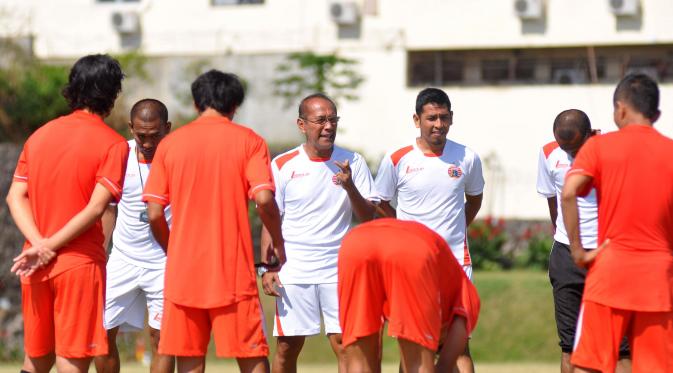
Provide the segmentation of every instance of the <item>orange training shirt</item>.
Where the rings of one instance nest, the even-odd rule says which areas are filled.
[[[254,271],[252,245],[248,215],[248,197],[252,198],[256,192],[265,189],[274,190],[268,149],[264,140],[250,129],[234,123],[224,117],[214,116],[202,116],[167,136],[160,144],[154,158],[143,196],[144,201],[171,205],[173,219],[169,242],[165,278],[165,297],[175,304],[198,308],[215,308],[235,303],[258,294]]]
[[[99,116],[78,109],[70,114],[50,121],[32,134],[26,142],[20,155],[14,177],[14,181],[27,183],[30,205],[39,232],[45,237],[53,235],[88,204],[96,183],[100,183],[110,191],[116,200],[120,199],[128,152],[128,146],[126,140],[105,124]],[[57,256],[45,267],[37,271],[28,278],[22,277],[23,284],[43,281],[82,264],[94,262],[105,264],[106,254],[103,244],[104,239],[101,222],[97,222],[58,251]],[[24,248],[31,245],[27,242]]]
[[[585,288],[584,299],[615,308],[652,312],[673,310],[673,140],[662,135],[650,126],[631,124],[618,131],[591,138],[581,149],[569,174],[579,173],[593,178],[592,184],[597,190],[598,208],[599,245],[607,239],[611,240],[589,268]]]

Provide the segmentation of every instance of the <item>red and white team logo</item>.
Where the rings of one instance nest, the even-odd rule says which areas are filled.
[[[452,178],[459,178],[463,175],[463,171],[462,170],[459,166],[451,165],[450,165],[448,169],[448,175]]]
[[[335,173],[332,177],[332,182],[336,185],[341,185],[341,181],[340,180]]]

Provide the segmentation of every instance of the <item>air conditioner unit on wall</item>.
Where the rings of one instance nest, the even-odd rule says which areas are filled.
[[[330,4],[330,16],[333,21],[339,25],[352,25],[358,22],[360,17],[358,5],[354,2],[335,2]]]
[[[538,19],[542,18],[544,14],[544,0],[514,0],[514,10],[518,17],[525,20]]]
[[[634,16],[638,14],[640,4],[639,0],[609,0],[609,6],[613,14],[620,16]]]
[[[111,19],[114,29],[118,32],[122,34],[132,34],[140,32],[140,21],[138,13],[134,12],[114,12]]]

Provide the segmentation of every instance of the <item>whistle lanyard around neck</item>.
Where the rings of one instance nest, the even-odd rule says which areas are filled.
[[[136,145],[135,152],[136,158],[139,175],[141,186],[141,191],[144,190],[144,183],[142,175],[141,166],[140,168],[139,152],[137,147]]]

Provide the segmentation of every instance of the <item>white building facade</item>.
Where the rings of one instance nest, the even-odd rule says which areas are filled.
[[[89,53],[121,53],[136,49],[150,59],[149,80],[130,84],[125,99],[131,102],[147,96],[165,100],[171,112],[192,110],[183,102],[192,78],[184,72],[195,66],[208,66],[237,73],[247,82],[248,96],[236,120],[249,125],[272,142],[295,143],[301,140],[295,125],[296,107],[285,108],[282,100],[272,94],[276,67],[288,53],[307,51],[337,54],[360,61],[356,68],[366,79],[358,89],[359,101],[340,101],[339,113],[342,118],[338,142],[366,154],[374,171],[385,150],[409,144],[417,134],[412,121],[416,93],[427,85],[445,89],[453,102],[454,122],[448,137],[475,149],[484,160],[487,185],[481,215],[528,219],[547,218],[547,203],[534,192],[538,149],[552,138],[552,121],[559,112],[572,107],[586,111],[595,127],[607,132],[615,129],[612,119],[612,94],[615,84],[628,71],[644,71],[660,80],[662,116],[656,127],[669,136],[673,135],[673,4],[670,0],[221,0],[58,0],[0,0],[0,32],[7,36],[32,36],[34,53],[45,60],[72,60]]]

